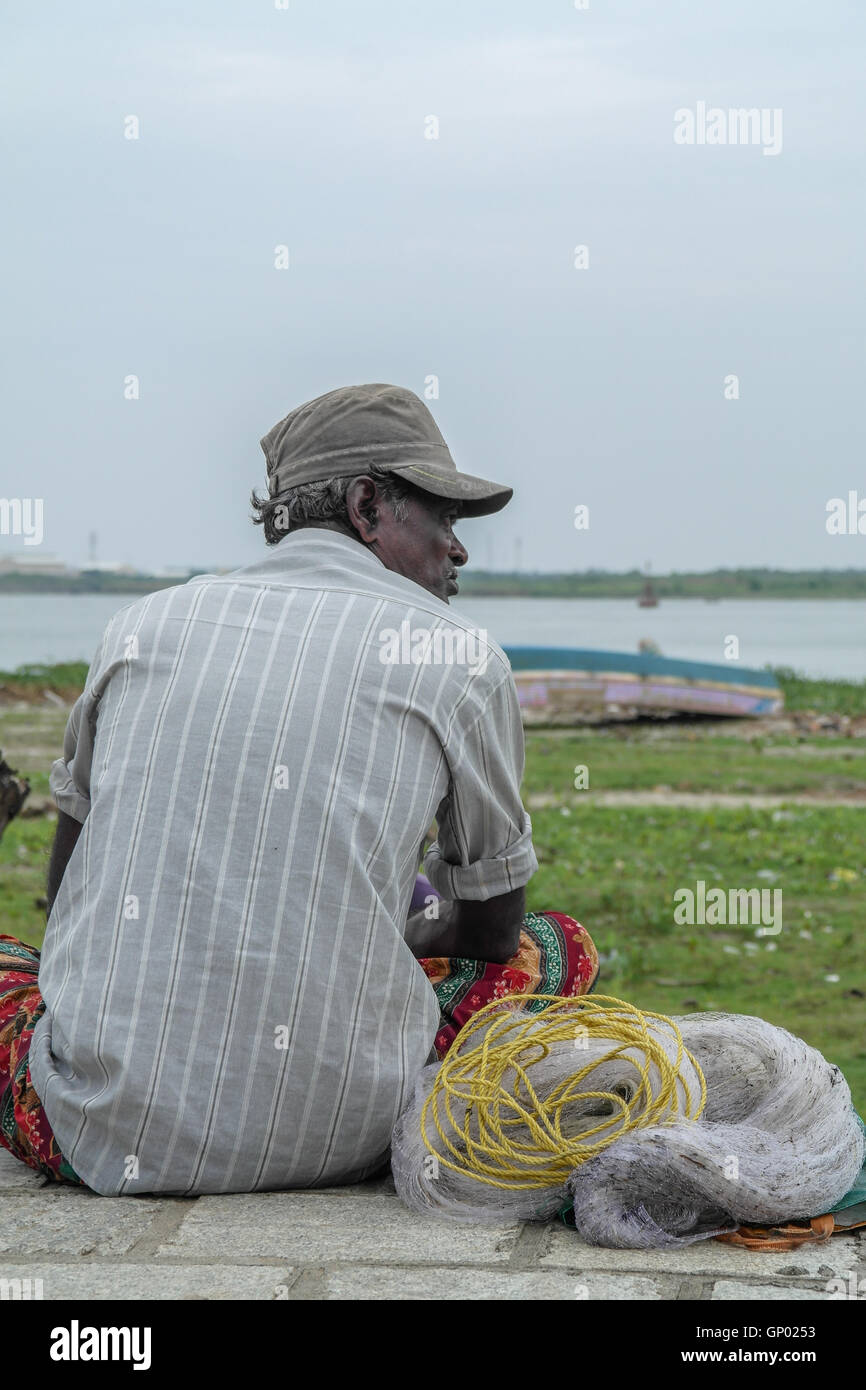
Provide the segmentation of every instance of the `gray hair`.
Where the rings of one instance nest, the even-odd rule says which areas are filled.
[[[271,496],[260,496],[253,490],[251,497],[254,524],[263,525],[266,544],[277,544],[288,532],[321,522],[336,521],[351,526],[346,505],[346,494],[353,477],[349,475],[306,483]],[[404,521],[408,514],[406,500],[413,489],[400,478],[387,470],[372,465],[366,473],[375,481],[379,494],[387,503],[398,521]]]

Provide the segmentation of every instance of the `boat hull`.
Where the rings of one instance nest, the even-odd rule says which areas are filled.
[[[742,668],[732,670],[712,664],[679,661],[646,654],[577,651],[569,649],[512,648],[505,651],[511,663],[524,723],[566,723],[583,718],[629,718],[643,714],[672,715],[689,713],[728,717],[757,717],[777,714],[783,707],[784,697],[770,672]]]

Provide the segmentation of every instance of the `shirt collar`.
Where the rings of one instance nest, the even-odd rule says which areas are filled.
[[[376,593],[447,614],[450,606],[414,581],[390,569],[367,547],[343,533],[326,528],[311,526],[290,532],[260,559],[222,578],[291,586],[296,584],[327,589],[365,587]]]

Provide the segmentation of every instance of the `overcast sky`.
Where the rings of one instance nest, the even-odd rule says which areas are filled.
[[[7,343],[0,494],[45,498],[45,549],[80,563],[96,530],[99,560],[219,568],[253,560],[264,542],[249,520],[248,491],[264,482],[259,436],[297,404],[343,383],[390,380],[423,393],[430,374],[440,381],[432,408],[460,468],[513,484],[516,498],[500,516],[467,524],[461,533],[478,565],[504,567],[544,568],[711,568],[721,565],[864,566],[866,537],[826,534],[827,499],[866,489],[863,253],[864,25],[862,0],[672,0],[593,0],[581,11],[569,0],[289,0],[285,11],[270,0],[83,0],[17,5],[3,5],[4,252]],[[782,151],[765,155],[762,144],[675,144],[675,111],[706,107],[782,109]],[[589,530],[574,529],[575,505],[589,506]],[[139,377],[140,399],[124,400],[124,379]],[[274,247],[289,246],[289,269],[275,269]],[[589,268],[575,269],[574,246],[588,246]],[[0,537],[0,553],[23,549],[20,537]],[[728,375],[739,377],[739,400],[724,398]],[[128,115],[139,119],[139,139],[124,138]]]

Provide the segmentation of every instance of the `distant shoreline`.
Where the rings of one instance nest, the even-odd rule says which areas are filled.
[[[667,599],[834,599],[847,600],[866,599],[866,570],[812,570],[790,571],[758,568],[676,573],[651,577],[651,585],[660,603]],[[569,573],[503,573],[468,569],[459,579],[462,598],[608,598],[637,600],[647,580],[640,571],[619,572],[590,571]],[[0,594],[142,595],[186,582],[190,576],[177,578],[142,575],[122,575],[91,571],[73,577],[14,573],[0,574]]]

